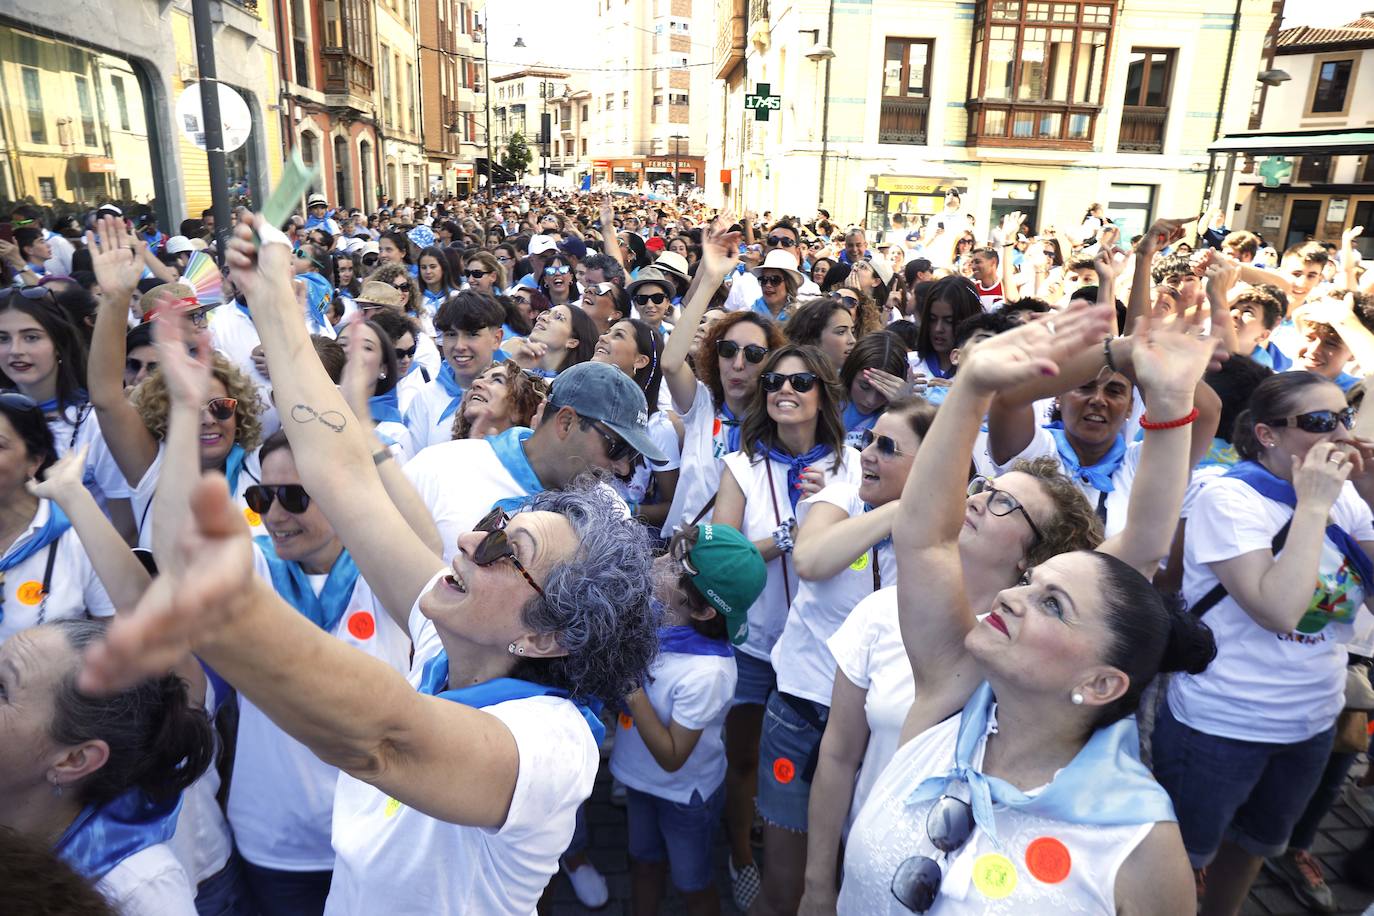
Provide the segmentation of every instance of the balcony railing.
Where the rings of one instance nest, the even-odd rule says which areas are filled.
[[[929,99],[917,97],[883,97],[881,104],[879,135],[879,143],[923,145],[927,143],[927,129],[929,106]]]
[[[1068,150],[1091,150],[1098,107],[1056,102],[1010,102],[977,100],[968,102],[968,144],[978,146],[1020,147]]]
[[[373,82],[373,71],[370,64],[350,52],[332,49],[325,49],[321,51],[324,67],[324,89],[326,93],[339,93],[367,97],[371,95]]]
[[[1168,109],[1160,107],[1127,106],[1123,109],[1118,146],[1119,151],[1127,152],[1158,153],[1163,152],[1163,141]]]

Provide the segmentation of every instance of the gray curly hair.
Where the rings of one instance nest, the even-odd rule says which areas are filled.
[[[549,659],[520,659],[510,675],[566,690],[575,698],[596,700],[615,705],[644,682],[649,666],[657,654],[661,614],[649,605],[654,581],[651,545],[646,528],[627,517],[624,507],[603,482],[584,475],[566,489],[539,493],[524,510],[554,512],[568,519],[581,543],[575,557],[554,567],[543,584],[544,594],[531,600],[522,611],[522,623],[536,633],[554,633],[567,655]]]

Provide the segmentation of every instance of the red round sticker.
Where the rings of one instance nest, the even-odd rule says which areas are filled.
[[[1026,864],[1031,875],[1042,883],[1055,884],[1063,881],[1071,872],[1071,855],[1066,846],[1060,841],[1051,837],[1039,837],[1028,845],[1025,854]]]
[[[347,623],[348,632],[357,640],[368,640],[375,634],[375,620],[369,612],[363,611],[357,611],[350,616]]]
[[[627,730],[631,729],[633,726],[633,718],[628,714],[622,711],[618,716],[618,722],[621,728]]]
[[[776,780],[781,784],[787,784],[791,782],[795,775],[795,766],[789,759],[780,757],[776,759],[773,764],[773,774]]]
[[[40,603],[45,595],[42,584],[37,581],[29,581],[20,585],[16,593],[17,599],[22,603],[28,605],[35,605]]]

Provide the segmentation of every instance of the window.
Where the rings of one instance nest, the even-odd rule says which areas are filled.
[[[581,121],[584,122],[588,121],[589,115],[589,105],[585,104],[581,106]]]
[[[28,120],[29,137],[33,143],[42,144],[47,142],[46,127],[43,106],[39,70],[24,66],[21,70]]]
[[[587,141],[584,137],[580,142],[580,148],[581,154],[585,156],[587,153]]]
[[[1329,182],[1332,162],[1332,156],[1301,156],[1297,171],[1296,181],[1304,183],[1323,184]]]
[[[111,76],[111,82],[115,98],[120,130],[127,132],[130,128],[129,108],[123,79],[117,76]]]
[[[1122,118],[1118,147],[1122,151],[1161,153],[1172,85],[1174,51],[1165,49],[1133,48],[1129,60]]]
[[[1309,110],[1313,114],[1340,114],[1346,111],[1347,97],[1354,67],[1354,59],[1337,59],[1333,60],[1318,61],[1316,65],[1315,84]]]
[[[926,39],[888,38],[885,43],[882,97],[879,126],[879,142],[925,145],[929,104],[933,41]]]
[[[412,62],[406,62],[406,95],[408,102],[408,114],[409,118],[407,130],[413,133],[416,132],[416,86],[414,76],[414,66]]]
[[[391,82],[391,68],[384,63],[389,60],[390,49],[383,43],[379,47],[380,55],[383,65],[380,69],[381,83],[381,95],[383,102],[383,121],[386,126],[392,126],[392,107],[386,102],[393,97]]]
[[[85,146],[90,147],[98,146],[95,116],[89,81],[83,76],[77,76],[75,79],[81,119],[83,142]]]
[[[629,91],[625,90],[622,94],[622,108],[629,110],[630,105],[629,98]]]

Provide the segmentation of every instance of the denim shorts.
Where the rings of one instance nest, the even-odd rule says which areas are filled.
[[[724,804],[725,792],[723,783],[704,801],[695,789],[689,803],[682,804],[626,787],[628,853],[631,859],[647,863],[660,863],[667,859],[673,885],[678,891],[687,893],[701,891],[714,885],[713,848]]]
[[[759,754],[757,808],[766,823],[789,830],[803,832],[807,831],[809,795],[818,757],[820,744],[829,712],[828,707],[805,699],[784,695],[775,690],[768,698],[762,732]]]
[[[1334,726],[1304,741],[1288,744],[1249,742],[1206,734],[1177,721],[1166,701],[1160,704],[1153,737],[1154,775],[1173,800],[1184,844],[1194,869],[1209,865],[1223,840],[1231,841],[1253,856],[1270,857],[1282,854],[1324,771],[1334,741]]]
[[[770,663],[742,652],[736,648],[733,653],[737,663],[738,680],[736,692],[732,705],[765,705],[769,696],[776,688],[776,675]]]

